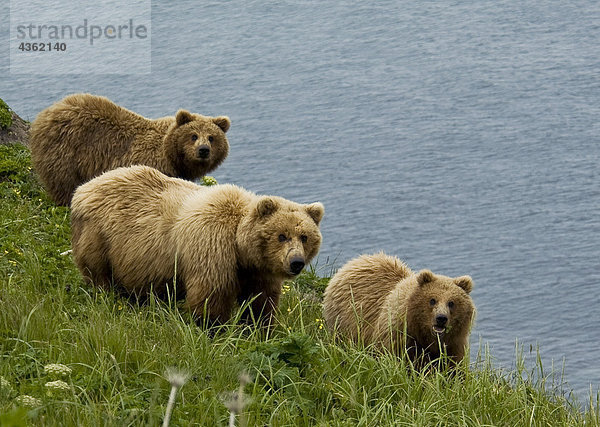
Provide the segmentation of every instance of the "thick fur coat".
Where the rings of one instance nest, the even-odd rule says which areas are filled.
[[[73,94],[52,105],[38,114],[31,127],[29,144],[32,154],[33,165],[47,191],[56,203],[69,206],[74,190],[81,184],[104,172],[118,167],[139,164],[151,166],[170,176],[191,180],[202,176],[218,167],[228,155],[229,145],[225,134],[230,126],[230,120],[224,116],[212,118],[179,110],[175,117],[165,117],[155,120],[149,119],[117,105],[104,97],[87,94]]]
[[[72,242],[74,259],[83,276],[97,286],[108,288],[116,285],[138,295],[147,294],[151,288],[160,295],[176,281],[178,292],[185,292],[187,307],[199,318],[207,314],[210,320],[219,321],[227,320],[235,304],[254,299],[249,307],[256,318],[262,313],[264,319],[270,318],[279,301],[282,281],[299,274],[317,253],[322,239],[319,227],[324,211],[322,203],[300,204],[276,196],[260,196],[233,185],[200,186],[184,180],[168,177],[154,169],[142,165],[110,171],[77,188],[72,203]]]
[[[399,354],[406,352],[413,361],[421,360],[426,362],[439,357],[441,344],[449,357],[457,362],[463,359],[475,311],[473,302],[469,294],[473,287],[472,279],[468,276],[453,278],[435,274],[426,269],[415,274],[398,258],[379,253],[374,255],[363,255],[347,263],[332,277],[324,294],[324,317],[329,328],[356,341],[379,345]]]

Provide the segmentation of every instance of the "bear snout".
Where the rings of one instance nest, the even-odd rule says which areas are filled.
[[[210,147],[207,145],[202,145],[198,147],[197,152],[197,157],[201,159],[205,159],[209,157],[210,155]]]
[[[443,338],[447,330],[448,316],[445,314],[436,314],[434,318],[434,325],[432,326],[432,330],[433,334],[439,336],[437,337]]]
[[[446,315],[442,314],[439,314],[435,317],[436,325],[441,327],[445,327],[448,321],[448,317]]]
[[[305,261],[303,257],[297,256],[295,256],[291,258],[290,263],[290,270],[292,274],[297,275],[301,272],[305,265]]]

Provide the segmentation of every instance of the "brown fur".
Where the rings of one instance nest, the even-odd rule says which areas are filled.
[[[427,269],[415,274],[399,259],[380,253],[373,255],[363,255],[349,262],[334,275],[329,283],[324,296],[324,317],[329,328],[358,341],[368,344],[374,343],[401,354],[406,350],[411,360],[416,361],[423,356],[425,363],[440,356],[440,342],[450,358],[457,362],[463,359],[475,310],[470,294],[473,284],[469,276],[454,278],[434,274]],[[438,334],[433,330],[445,316],[447,320],[444,331]]]
[[[200,186],[180,179],[167,177],[156,170],[145,166],[133,166],[108,172],[77,188],[72,203],[72,242],[74,259],[83,276],[98,286],[108,289],[114,283],[138,295],[147,293],[151,286],[160,295],[173,280],[176,272],[178,288],[185,290],[187,307],[200,318],[206,307],[210,320],[224,321],[229,317],[236,300],[240,303],[256,297],[250,307],[257,318],[261,312],[269,320],[278,303],[282,281],[299,273],[304,264],[295,264],[301,261],[307,264],[319,251],[321,240],[319,226],[324,210],[320,203],[304,205],[273,196],[259,196],[233,185]]]
[[[33,165],[46,189],[55,202],[62,205],[68,205],[77,186],[104,172],[118,167],[139,164],[151,166],[170,176],[191,180],[202,176],[218,167],[228,155],[229,145],[225,135],[231,123],[225,116],[213,118],[190,113],[180,109],[175,117],[165,117],[155,120],[149,119],[119,106],[104,97],[87,94],[73,94],[52,105],[38,114],[31,127],[30,138]],[[201,157],[200,147],[209,149],[209,157]]]

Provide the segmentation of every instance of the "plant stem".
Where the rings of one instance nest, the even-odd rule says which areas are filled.
[[[168,427],[172,413],[175,403],[176,398],[177,388],[176,386],[172,386],[166,410],[165,417],[163,423],[163,427]]]

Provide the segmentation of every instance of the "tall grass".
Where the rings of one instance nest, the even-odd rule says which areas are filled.
[[[0,145],[0,231],[0,377],[0,425],[158,425],[163,422],[171,387],[165,373],[171,368],[190,375],[179,391],[171,416],[171,425],[228,425],[231,419],[242,425],[321,425],[344,426],[415,425],[599,425],[599,397],[591,396],[585,410],[565,397],[561,387],[552,386],[551,375],[538,359],[537,371],[528,371],[519,357],[514,372],[495,370],[485,349],[460,375],[449,376],[443,372],[417,373],[400,359],[332,337],[323,326],[320,298],[328,280],[311,268],[294,281],[286,283],[275,326],[269,330],[239,324],[240,310],[229,323],[210,329],[198,327],[178,301],[153,299],[141,304],[85,286],[69,256],[59,255],[70,247],[69,210],[54,206],[34,179],[26,147]],[[62,379],[70,386],[65,390],[51,390],[47,384],[54,379],[43,366],[60,362],[73,370]],[[240,388],[239,375],[246,373],[250,381],[243,385],[244,404],[238,417],[230,413],[232,393]],[[330,274],[328,265],[320,268]]]

